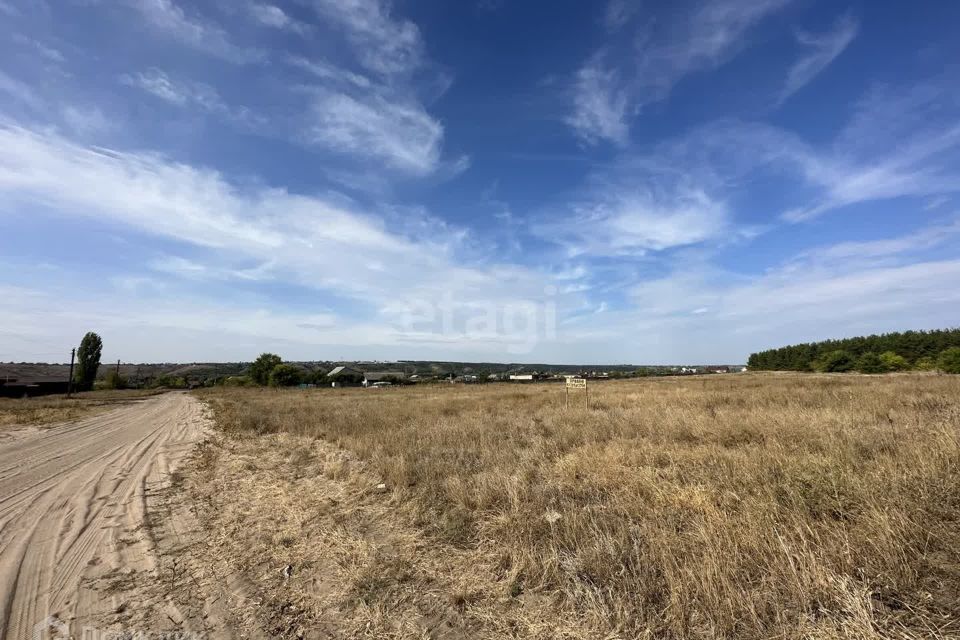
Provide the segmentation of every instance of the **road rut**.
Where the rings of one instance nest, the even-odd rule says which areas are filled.
[[[143,543],[149,496],[154,488],[169,482],[170,472],[203,436],[207,423],[201,403],[185,393],[168,393],[116,409],[105,414],[37,431],[25,432],[0,440],[0,640],[74,634],[106,608],[119,606],[101,593],[92,593],[83,579],[91,567],[121,571],[131,562],[149,566],[151,545]]]

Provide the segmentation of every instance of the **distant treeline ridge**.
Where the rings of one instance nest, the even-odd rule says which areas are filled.
[[[750,370],[773,370],[810,371],[818,368],[816,363],[823,362],[826,357],[839,352],[845,352],[855,359],[867,354],[879,354],[890,352],[896,353],[914,367],[918,363],[937,359],[944,351],[952,347],[960,347],[960,328],[926,331],[909,331],[800,344],[762,351],[749,355],[748,366]]]

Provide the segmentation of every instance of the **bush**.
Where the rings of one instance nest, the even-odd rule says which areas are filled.
[[[890,370],[886,365],[882,357],[874,352],[867,352],[860,356],[856,364],[856,370],[865,374],[872,374],[885,373]]]
[[[279,387],[294,386],[300,384],[302,377],[302,373],[299,368],[288,364],[277,364],[270,373],[268,379],[269,385],[273,387]]]
[[[933,371],[937,369],[937,365],[936,360],[930,357],[922,357],[917,360],[914,366],[915,369],[921,371]]]
[[[826,353],[819,359],[813,363],[813,368],[819,372],[847,372],[853,370],[856,364],[852,355],[844,350],[837,350]]]
[[[956,374],[960,374],[960,347],[952,347],[942,352],[938,359],[938,368],[945,373]]]
[[[106,382],[106,388],[117,390],[127,388],[127,379],[119,374],[114,370],[107,375]]]
[[[184,377],[177,377],[166,375],[161,375],[153,380],[149,386],[152,388],[163,388],[180,389],[185,388],[189,385]]]
[[[891,351],[886,351],[879,356],[887,371],[902,371],[908,369],[909,365],[906,359],[895,352]]]

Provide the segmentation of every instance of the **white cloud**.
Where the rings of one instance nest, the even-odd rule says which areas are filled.
[[[790,69],[778,102],[781,103],[810,82],[828,66],[842,53],[857,35],[859,30],[859,22],[850,15],[846,15],[837,20],[828,32],[820,34],[801,32],[797,33],[797,40],[807,51]]]
[[[568,116],[566,121],[583,141],[593,144],[603,139],[622,146],[627,143],[629,135],[627,95],[625,91],[620,87],[617,72],[603,67],[599,56],[593,59],[577,72],[573,88],[573,113]]]
[[[490,302],[505,306],[523,299],[541,299],[551,276],[513,265],[489,265],[481,269],[462,266],[454,254],[463,237],[462,232],[428,220],[415,224],[416,212],[406,210],[402,230],[388,227],[383,217],[354,211],[333,199],[299,195],[261,185],[234,185],[215,172],[180,164],[152,154],[122,152],[82,146],[48,132],[39,133],[8,125],[0,127],[0,201],[11,210],[26,203],[47,215],[87,216],[101,223],[112,223],[196,247],[202,257],[186,259],[170,256],[151,264],[155,271],[193,277],[246,280],[272,278],[398,310],[449,298],[459,305]]]
[[[251,16],[262,25],[273,28],[289,31],[303,35],[308,34],[310,30],[309,26],[304,23],[294,19],[280,8],[274,5],[259,3],[250,3],[249,8]]]
[[[579,137],[590,142],[605,139],[620,143],[627,137],[628,125],[625,117],[639,112],[643,106],[666,98],[676,83],[689,74],[718,67],[746,47],[746,32],[772,14],[786,7],[793,0],[717,0],[701,2],[694,10],[677,12],[680,17],[672,22],[642,26],[634,39],[635,49],[628,51],[610,50],[595,54],[577,73],[573,81],[573,113],[566,120]],[[615,25],[626,22],[629,17],[628,7],[614,0],[607,8],[606,19]],[[602,59],[614,59],[622,61],[616,69],[601,67],[597,61]]]
[[[631,0],[610,0],[607,5],[603,18],[603,23],[606,28],[611,31],[615,31],[625,26],[633,16],[639,9],[639,3]]]
[[[238,46],[233,43],[221,27],[196,17],[189,16],[172,0],[129,0],[132,4],[151,25],[193,48],[219,57],[230,62],[242,64],[260,61],[263,57],[262,52]]]
[[[172,105],[183,108],[195,108],[205,113],[216,116],[245,130],[268,133],[264,125],[268,121],[265,117],[245,107],[230,105],[224,102],[215,88],[207,84],[176,78],[159,69],[151,69],[147,71],[121,76],[120,82],[138,88]]]
[[[573,254],[617,255],[642,254],[650,250],[656,251],[694,244],[716,238],[727,228],[728,214],[725,204],[715,200],[701,190],[679,187],[675,191],[659,195],[648,189],[623,189],[612,192],[591,205],[574,207],[574,216],[570,221],[547,226],[548,234],[567,245]]]
[[[82,107],[78,105],[67,105],[61,109],[61,116],[66,126],[82,137],[93,136],[109,131],[114,127],[114,123],[97,107]]]
[[[699,7],[688,13],[684,19],[664,30],[661,36],[642,42],[639,48],[638,74],[641,85],[654,91],[657,98],[663,98],[677,81],[692,72],[712,69],[727,61],[746,46],[746,32],[764,19],[789,5],[792,0],[722,0],[702,3]]]
[[[312,82],[297,89],[309,98],[309,107],[297,137],[306,143],[352,157],[364,166],[328,171],[328,175],[345,185],[382,184],[384,168],[412,176],[438,175],[446,179],[469,168],[469,157],[462,154],[452,161],[442,161],[444,126],[425,108],[424,88],[436,85],[449,86],[450,77],[429,64],[419,29],[411,22],[393,15],[391,4],[384,0],[312,0],[311,5],[329,27],[331,40],[342,40],[336,61],[288,54],[286,62],[310,74]]]
[[[414,102],[395,102],[371,93],[365,94],[363,101],[338,91],[320,91],[315,95],[309,129],[306,133],[310,142],[334,150],[378,159],[395,169],[418,175],[432,173],[438,165],[443,134],[443,126],[428,115],[421,105]]]
[[[915,253],[936,247],[960,236],[960,219],[949,223],[933,225],[918,230],[912,233],[893,238],[868,241],[850,241],[838,243],[825,247],[812,249],[801,253],[798,259],[805,262],[823,263],[841,260],[864,262],[865,261],[899,259],[905,254]]]
[[[392,14],[390,2],[383,0],[313,0],[312,4],[320,15],[344,30],[362,65],[369,70],[387,76],[395,74],[412,72],[422,64],[425,54],[420,32],[417,26],[408,20],[395,18]]]
[[[372,82],[368,77],[336,66],[326,61],[317,59],[309,60],[301,56],[291,56],[287,59],[291,64],[310,73],[318,78],[338,84],[348,84],[361,89],[368,89],[372,87]]]
[[[22,103],[34,109],[38,109],[42,107],[44,103],[32,88],[27,84],[8,75],[0,69],[0,91],[7,94]]]
[[[20,44],[31,48],[35,51],[43,58],[49,62],[55,64],[61,64],[66,61],[64,55],[56,48],[36,39],[25,36],[21,34],[16,34],[13,39]]]
[[[147,71],[125,75],[120,78],[123,83],[139,88],[165,101],[178,106],[197,105],[208,111],[217,111],[223,109],[224,105],[217,92],[214,88],[206,84],[179,80],[172,77],[160,69],[151,69]]]

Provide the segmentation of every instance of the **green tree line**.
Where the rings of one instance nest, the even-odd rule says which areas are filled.
[[[960,350],[960,329],[942,329],[944,330],[898,332],[792,345],[753,353],[747,362],[750,370],[825,371],[861,371],[865,373],[875,373],[911,369],[940,369],[953,374],[954,363]]]

